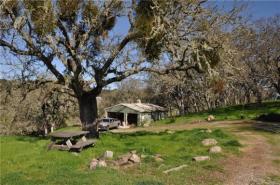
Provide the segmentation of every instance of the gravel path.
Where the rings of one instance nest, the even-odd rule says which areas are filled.
[[[246,132],[240,132],[236,134],[241,137],[241,142],[245,147],[242,148],[242,152],[241,156],[232,156],[225,159],[222,163],[224,167],[225,171],[224,175],[224,181],[226,185],[260,185],[267,184],[264,180],[267,176],[271,175],[275,175],[280,176],[280,169],[276,169],[276,168],[272,163],[272,161],[280,157],[275,158],[273,154],[274,150],[272,145],[268,143],[267,139],[263,136],[253,132],[249,132],[245,131]],[[276,184],[272,182],[267,183],[272,185]]]
[[[168,130],[190,130],[196,128],[214,128],[231,127],[234,125],[236,126],[241,125],[239,126],[249,125],[253,123],[253,121],[250,121],[238,120],[236,121],[221,121],[207,122],[205,121],[192,123],[180,124],[172,124],[158,125],[147,127],[140,127],[130,128],[116,129],[110,130],[110,132],[115,133],[131,133],[139,131],[158,132]]]

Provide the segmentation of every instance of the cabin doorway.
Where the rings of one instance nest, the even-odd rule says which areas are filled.
[[[131,125],[137,125],[138,119],[138,114],[128,113],[127,120],[128,124]]]

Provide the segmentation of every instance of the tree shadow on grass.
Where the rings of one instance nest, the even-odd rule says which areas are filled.
[[[159,135],[157,136],[168,134],[166,131],[158,132],[141,131],[136,131],[138,132],[128,133],[114,133],[114,135],[116,135],[120,137],[121,138],[136,136],[154,136]]]
[[[42,137],[30,136],[17,136],[16,139],[18,141],[28,142],[33,143],[44,140],[48,140],[50,139],[46,137]]]

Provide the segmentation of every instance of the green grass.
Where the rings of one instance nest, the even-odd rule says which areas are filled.
[[[262,114],[275,113],[279,113],[280,115],[280,101],[274,101],[272,102],[265,102],[259,105],[260,104],[255,104],[239,105],[221,108],[218,108],[214,110],[205,112],[195,113],[191,113],[187,115],[179,117],[165,119],[163,120],[157,121],[154,123],[155,125],[162,124],[171,124],[178,123],[178,124],[196,121],[200,120],[206,120],[206,119],[210,114],[214,115],[216,120],[218,121],[225,120],[231,120],[250,119],[254,119],[261,115]]]
[[[211,172],[224,170],[218,164],[218,159],[224,157],[230,153],[238,153],[238,148],[240,145],[233,136],[219,129],[215,130],[211,133],[206,133],[199,129],[188,131],[182,131],[171,134],[164,132],[158,133],[142,132],[138,132],[131,134],[121,134],[103,133],[97,142],[96,146],[85,150],[76,156],[68,152],[56,151],[47,151],[48,139],[42,139],[33,137],[17,136],[1,136],[1,184],[7,184],[14,185],[19,184],[23,185],[54,184],[75,184],[130,185],[161,185],[202,184],[220,184],[219,180],[210,174]],[[94,171],[89,171],[88,164],[92,158],[100,156],[105,150],[110,150],[114,151],[114,157],[123,154],[132,150],[136,150],[140,154],[152,155],[158,153],[162,155],[164,162],[162,163],[154,161],[152,157],[148,157],[143,160],[140,165],[128,169],[100,168]],[[217,139],[220,145],[223,149],[223,154],[212,154],[210,161],[197,163],[192,161],[192,157],[199,155],[209,155],[208,151],[209,147],[205,147],[200,144],[202,140],[209,137]],[[188,167],[176,172],[165,175],[162,171],[182,164],[187,164]]]

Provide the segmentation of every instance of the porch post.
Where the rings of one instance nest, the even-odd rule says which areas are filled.
[[[142,124],[142,116],[140,112],[138,115],[137,126],[143,125]]]
[[[127,126],[128,125],[127,120],[127,113],[124,113],[124,126]]]

